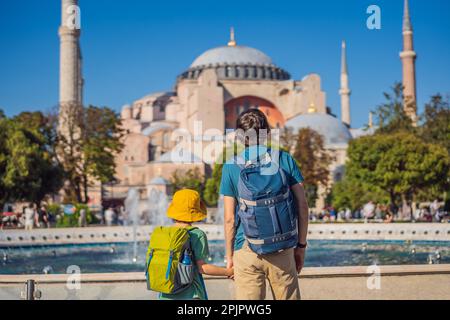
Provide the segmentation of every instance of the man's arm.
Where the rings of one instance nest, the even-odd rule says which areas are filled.
[[[224,220],[225,242],[226,256],[227,264],[227,268],[231,268],[233,265],[234,243],[236,230],[235,229],[235,209],[236,201],[234,197],[224,196]]]
[[[298,235],[299,239],[299,243],[306,244],[307,239],[309,216],[309,210],[304,188],[302,184],[297,184],[291,187],[291,189],[297,202],[298,214],[298,229],[299,233]],[[295,250],[295,254],[297,269],[299,273],[303,267],[305,255],[305,249],[298,248]]]

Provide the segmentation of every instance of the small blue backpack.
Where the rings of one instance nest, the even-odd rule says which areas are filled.
[[[241,156],[234,159],[241,170],[238,185],[239,202],[236,208],[238,219],[242,223],[246,239],[251,250],[260,255],[268,254],[296,247],[298,240],[298,222],[296,204],[285,174],[279,163],[273,163],[269,153],[266,153],[262,160],[258,158],[255,162],[249,161],[245,162]]]

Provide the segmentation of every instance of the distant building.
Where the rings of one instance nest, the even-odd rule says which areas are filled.
[[[346,97],[346,124],[331,115],[327,114],[326,95],[322,90],[320,75],[310,73],[301,80],[293,80],[289,73],[274,63],[270,57],[257,49],[237,45],[233,32],[228,45],[211,49],[200,55],[176,80],[175,91],[150,94],[122,108],[123,125],[128,133],[125,138],[125,148],[117,159],[117,178],[121,183],[116,188],[125,188],[129,186],[144,186],[155,176],[155,172],[159,170],[164,178],[169,179],[174,170],[198,167],[203,174],[210,168],[202,160],[202,154],[191,154],[192,150],[183,150],[185,156],[178,162],[174,161],[173,152],[174,143],[170,138],[173,131],[177,129],[185,129],[195,138],[194,121],[202,121],[203,132],[214,129],[223,135],[226,129],[234,129],[237,117],[244,111],[251,108],[258,108],[264,112],[273,128],[293,127],[297,131],[302,127],[310,127],[325,136],[326,147],[336,153],[336,161],[333,165],[333,176],[340,180],[345,160],[345,151],[349,141],[352,137],[349,129],[350,121],[349,90],[345,85],[341,91]],[[202,147],[207,147],[206,141]]]
[[[331,168],[331,182],[340,180],[344,172],[347,147],[350,139],[375,132],[370,119],[369,128],[351,129],[351,121],[349,77],[345,42],[342,43],[342,57],[340,83],[341,108],[342,120],[330,114],[326,102],[326,94],[321,87],[321,77],[317,74],[308,74],[300,80],[292,79],[288,71],[275,64],[268,55],[255,48],[238,45],[232,30],[228,45],[208,50],[195,59],[192,64],[177,77],[173,91],[148,94],[121,109],[121,116],[126,134],[124,138],[125,149],[117,157],[116,183],[106,188],[110,196],[123,199],[130,187],[139,187],[144,197],[156,182],[163,181],[165,186],[175,170],[185,170],[197,168],[201,174],[210,174],[211,167],[202,156],[214,137],[225,133],[226,129],[233,129],[240,113],[251,108],[258,108],[264,112],[273,128],[292,127],[295,131],[308,126],[323,135],[326,148],[336,156]],[[80,103],[82,96],[77,89],[82,91],[81,56],[78,42],[80,33],[61,28],[61,104],[68,97]],[[401,56],[403,61],[405,92],[409,100],[415,101],[414,53],[412,49],[412,32],[407,1],[405,1],[404,36],[404,51]],[[202,142],[202,148],[176,148],[176,142],[172,138],[173,133],[180,130],[189,134],[193,143]],[[323,208],[326,187],[323,187],[316,208]],[[62,0],[63,8],[77,3],[77,0]],[[203,125],[200,133],[195,129],[197,121]],[[92,198],[100,201],[98,193],[92,192]],[[405,102],[405,108],[414,116],[409,106]]]

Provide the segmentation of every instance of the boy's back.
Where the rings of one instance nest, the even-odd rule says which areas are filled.
[[[194,299],[207,300],[207,296],[206,289],[202,276],[199,272],[196,265],[196,261],[201,261],[199,260],[207,261],[209,256],[208,241],[205,232],[197,228],[195,228],[189,231],[191,247],[193,254],[194,262],[193,260],[194,270],[194,278],[193,282],[191,286],[185,290],[177,294],[160,294],[160,299],[165,300],[192,300]]]

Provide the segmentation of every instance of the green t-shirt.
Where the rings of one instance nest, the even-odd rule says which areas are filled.
[[[202,275],[198,271],[196,264],[196,261],[202,260],[207,261],[209,254],[208,242],[206,233],[197,228],[189,231],[190,235],[191,247],[193,254],[194,262],[193,260],[194,268],[194,278],[193,282],[191,286],[185,290],[177,294],[165,294],[161,293],[159,297],[162,300],[192,300],[196,299],[203,300],[208,300],[206,289]]]

